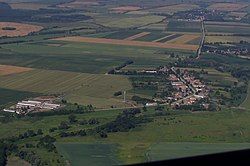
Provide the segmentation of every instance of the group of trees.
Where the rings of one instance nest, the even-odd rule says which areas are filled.
[[[41,138],[40,139],[37,145],[37,147],[42,147],[46,148],[49,152],[57,150],[56,149],[56,148],[54,144],[54,143],[56,140],[54,137],[47,135]]]
[[[143,116],[144,115],[138,115],[142,112],[141,111],[140,109],[131,109],[129,110],[125,110],[120,114],[117,116],[115,120],[107,123],[103,125],[97,127],[96,130],[97,133],[101,133],[101,136],[105,137],[105,133],[112,132],[126,132],[133,128],[142,123],[150,122],[152,120],[148,118]]]
[[[60,132],[60,137],[68,137],[79,136],[83,137],[81,136],[86,136],[87,134],[85,130],[77,130],[79,131],[66,132],[64,131]]]
[[[6,165],[7,158],[5,145],[4,144],[0,142],[0,165],[4,166],[5,165]]]

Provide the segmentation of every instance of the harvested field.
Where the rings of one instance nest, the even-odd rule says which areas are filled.
[[[32,32],[36,32],[41,30],[43,27],[35,25],[19,23],[9,22],[0,22],[0,37],[3,36],[13,37],[16,36],[25,36]]]
[[[129,40],[129,41],[142,37],[147,35],[151,33],[149,32],[144,32],[137,34],[129,37],[123,40]]]
[[[64,8],[68,8],[81,9],[83,7],[94,5],[99,5],[99,1],[98,3],[97,0],[74,0],[76,1],[72,1],[68,3],[65,3],[57,5],[59,7]]]
[[[194,45],[180,44],[164,43],[150,42],[134,41],[122,40],[112,39],[94,38],[84,37],[77,36],[73,37],[67,37],[51,39],[54,40],[64,41],[79,42],[93,43],[108,44],[120,45],[133,46],[150,47],[165,48],[176,49],[187,50],[196,51],[198,48],[198,46]]]
[[[169,41],[166,42],[168,43],[181,44],[185,44],[190,41],[201,37],[198,35],[192,35],[186,34],[184,35],[183,35],[174,39],[173,39]]]
[[[177,12],[190,10],[195,9],[200,7],[198,5],[188,4],[178,4],[176,5],[172,5],[156,8],[148,10],[153,13],[161,13],[172,14]]]
[[[23,3],[10,3],[11,8],[14,9],[18,9],[33,10],[39,10],[39,9],[48,7],[48,6],[47,4],[37,3],[33,3],[25,2]]]
[[[227,11],[236,11],[241,9],[248,6],[246,5],[248,4],[233,3],[216,3],[211,5],[207,8],[210,10],[214,10]]]
[[[33,70],[32,68],[20,67],[14,66],[4,65],[0,65],[0,76],[13,74],[20,73],[28,71]]]
[[[123,6],[119,7],[111,8],[111,12],[112,11],[116,13],[123,13],[127,12],[140,10],[142,8],[135,6]]]

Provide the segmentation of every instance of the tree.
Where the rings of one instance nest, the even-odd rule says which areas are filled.
[[[38,129],[37,131],[37,135],[43,135],[43,133],[42,129]]]
[[[62,121],[58,127],[58,129],[68,129],[70,127],[67,122],[63,121]]]
[[[102,130],[99,134],[101,138],[107,138],[108,137],[107,132],[103,131]]]
[[[77,122],[76,116],[72,114],[70,116],[69,114],[68,120],[69,118],[69,123],[72,123],[70,124]]]

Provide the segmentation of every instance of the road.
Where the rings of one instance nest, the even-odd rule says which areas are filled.
[[[196,59],[199,59],[201,55],[202,47],[204,43],[205,39],[205,31],[204,20],[202,20],[201,24],[202,22],[202,38],[200,42],[199,47],[197,51],[197,54]]]

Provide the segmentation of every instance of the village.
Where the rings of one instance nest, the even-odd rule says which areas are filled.
[[[208,109],[209,105],[208,102],[210,89],[205,84],[201,79],[196,76],[194,76],[193,72],[189,71],[190,70],[166,66],[163,66],[156,69],[144,70],[137,70],[133,71],[129,70],[125,71],[126,70],[115,70],[115,74],[138,76],[138,79],[140,79],[140,76],[151,78],[150,81],[138,81],[133,83],[134,88],[156,88],[156,94],[152,98],[152,100],[143,100],[146,101],[145,106],[155,106],[159,104],[165,105],[169,105],[173,108],[180,109],[184,106],[190,106],[194,105],[198,103],[203,109]],[[155,79],[152,80],[152,76],[155,76]]]
[[[3,109],[4,112],[17,113],[15,114],[27,115],[28,113],[37,112],[41,112],[53,110],[57,109],[63,106],[59,104],[55,104],[56,98],[53,96],[43,96],[41,97],[37,97],[33,99],[29,99],[17,102],[17,103],[9,108]]]

